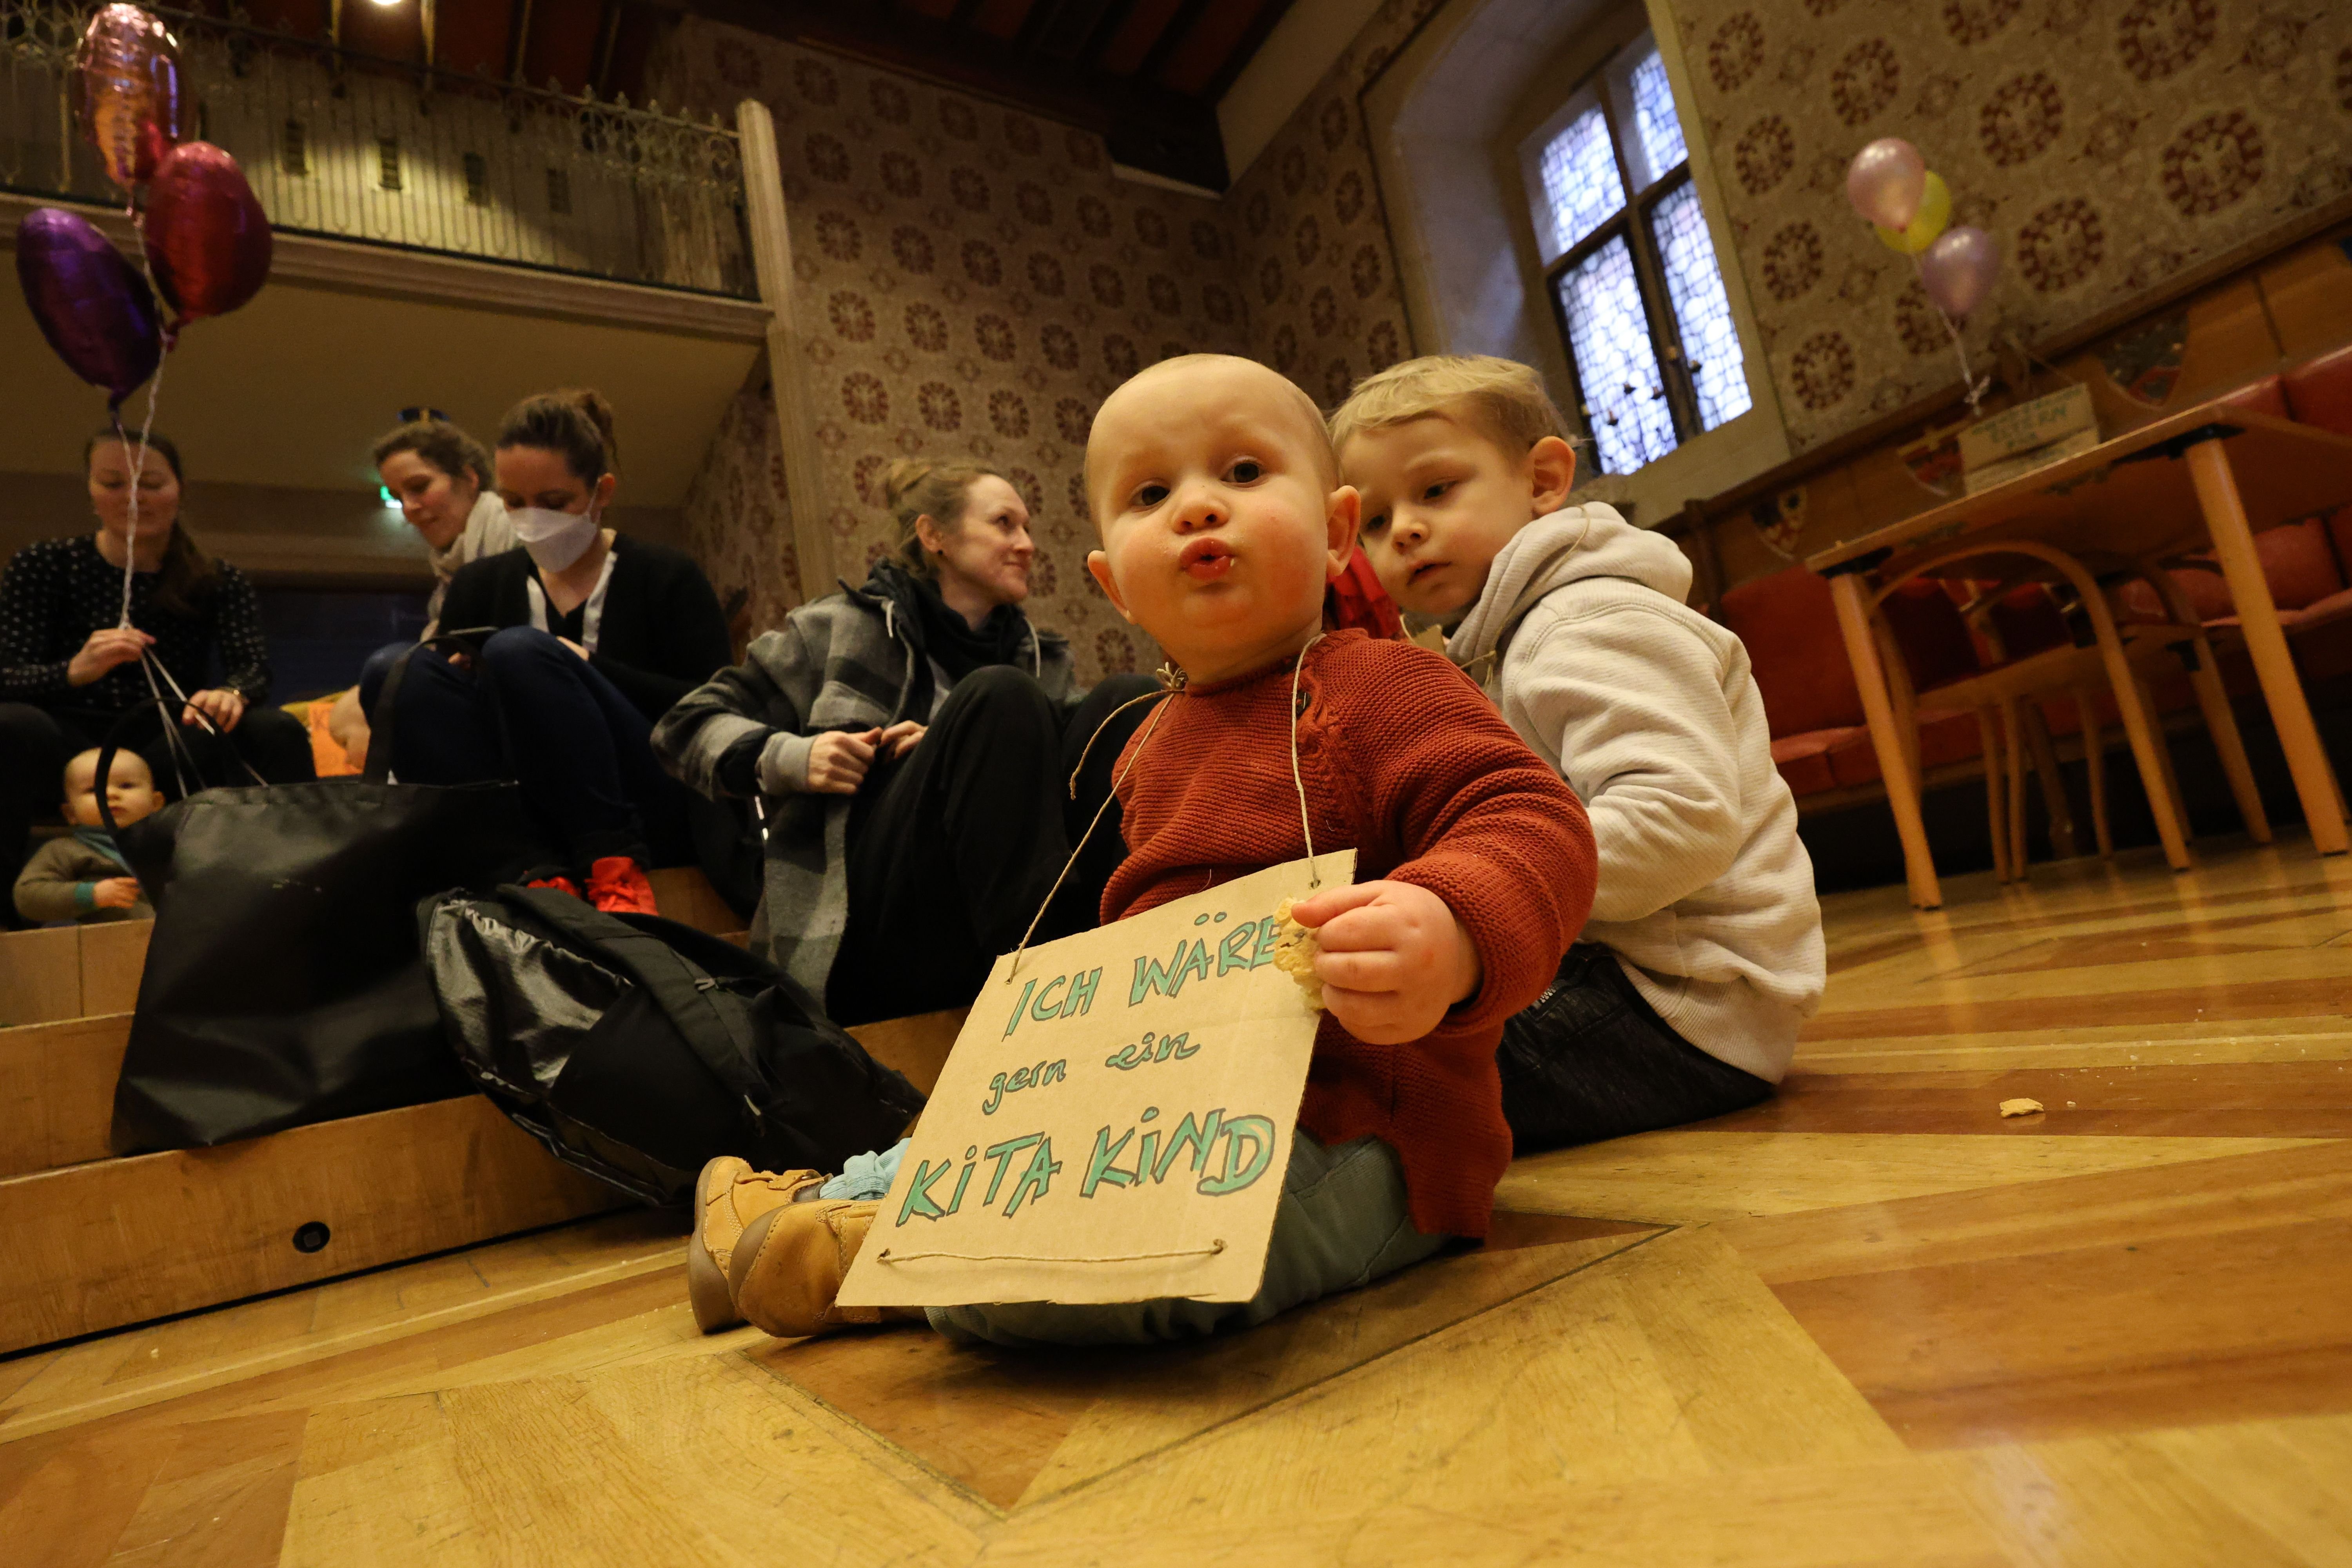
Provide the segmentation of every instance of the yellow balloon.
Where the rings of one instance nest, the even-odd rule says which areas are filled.
[[[1926,174],[1923,193],[1917,215],[1907,227],[1899,231],[1881,226],[1873,226],[1880,240],[1893,249],[1910,256],[1923,253],[1948,227],[1951,215],[1951,197],[1947,184],[1938,174],[1931,171]]]

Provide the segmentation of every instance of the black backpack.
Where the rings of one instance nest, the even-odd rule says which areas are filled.
[[[488,898],[453,890],[418,905],[421,941],[446,1035],[464,1069],[505,1113],[562,1161],[652,1205],[684,1200],[704,1162],[723,1154],[740,1155],[758,1169],[839,1171],[848,1156],[890,1146],[921,1108],[924,1097],[900,1074],[877,1062],[793,980],[724,940],[658,917],[604,914],[561,890],[503,886]]]

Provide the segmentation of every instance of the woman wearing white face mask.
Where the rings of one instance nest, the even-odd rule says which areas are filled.
[[[653,721],[729,659],[730,645],[719,603],[701,570],[682,552],[621,534],[602,523],[617,487],[612,409],[599,394],[580,389],[526,398],[502,421],[494,464],[497,488],[521,547],[465,565],[451,580],[439,620],[445,632],[496,628],[474,659],[420,650],[398,691],[393,771],[406,782],[448,784],[512,777],[564,858],[542,880],[571,889],[608,911],[655,912],[646,867],[691,861],[687,795],[655,762],[648,744]],[[386,662],[378,657],[362,680],[362,699],[372,713]]]

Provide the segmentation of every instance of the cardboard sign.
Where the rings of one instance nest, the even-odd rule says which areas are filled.
[[[1963,430],[1958,438],[1963,465],[1971,477],[1989,465],[2044,447],[2084,430],[2096,431],[2095,413],[2087,388],[2072,384],[2057,393],[2009,408]]]
[[[941,1073],[899,1171],[837,1299],[844,1305],[940,1306],[1025,1301],[1108,1303],[1180,1297],[1216,1301],[1247,1300],[1258,1289],[1319,1019],[1299,985],[1275,964],[1280,900],[1311,893],[1304,859],[1253,875],[1121,921],[998,960]],[[1325,889],[1352,881],[1354,852],[1320,853],[1315,863]]]

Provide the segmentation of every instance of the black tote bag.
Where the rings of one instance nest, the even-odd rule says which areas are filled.
[[[386,783],[389,726],[377,729],[365,778],[200,789],[114,836],[157,913],[115,1100],[111,1142],[117,1153],[218,1144],[299,1125],[461,1095],[473,1088],[449,1053],[418,942],[414,909],[422,897],[455,887],[491,888],[541,857],[514,784],[438,786]],[[116,724],[99,763],[101,776],[141,710]],[[386,721],[404,661],[386,682],[375,717]]]

